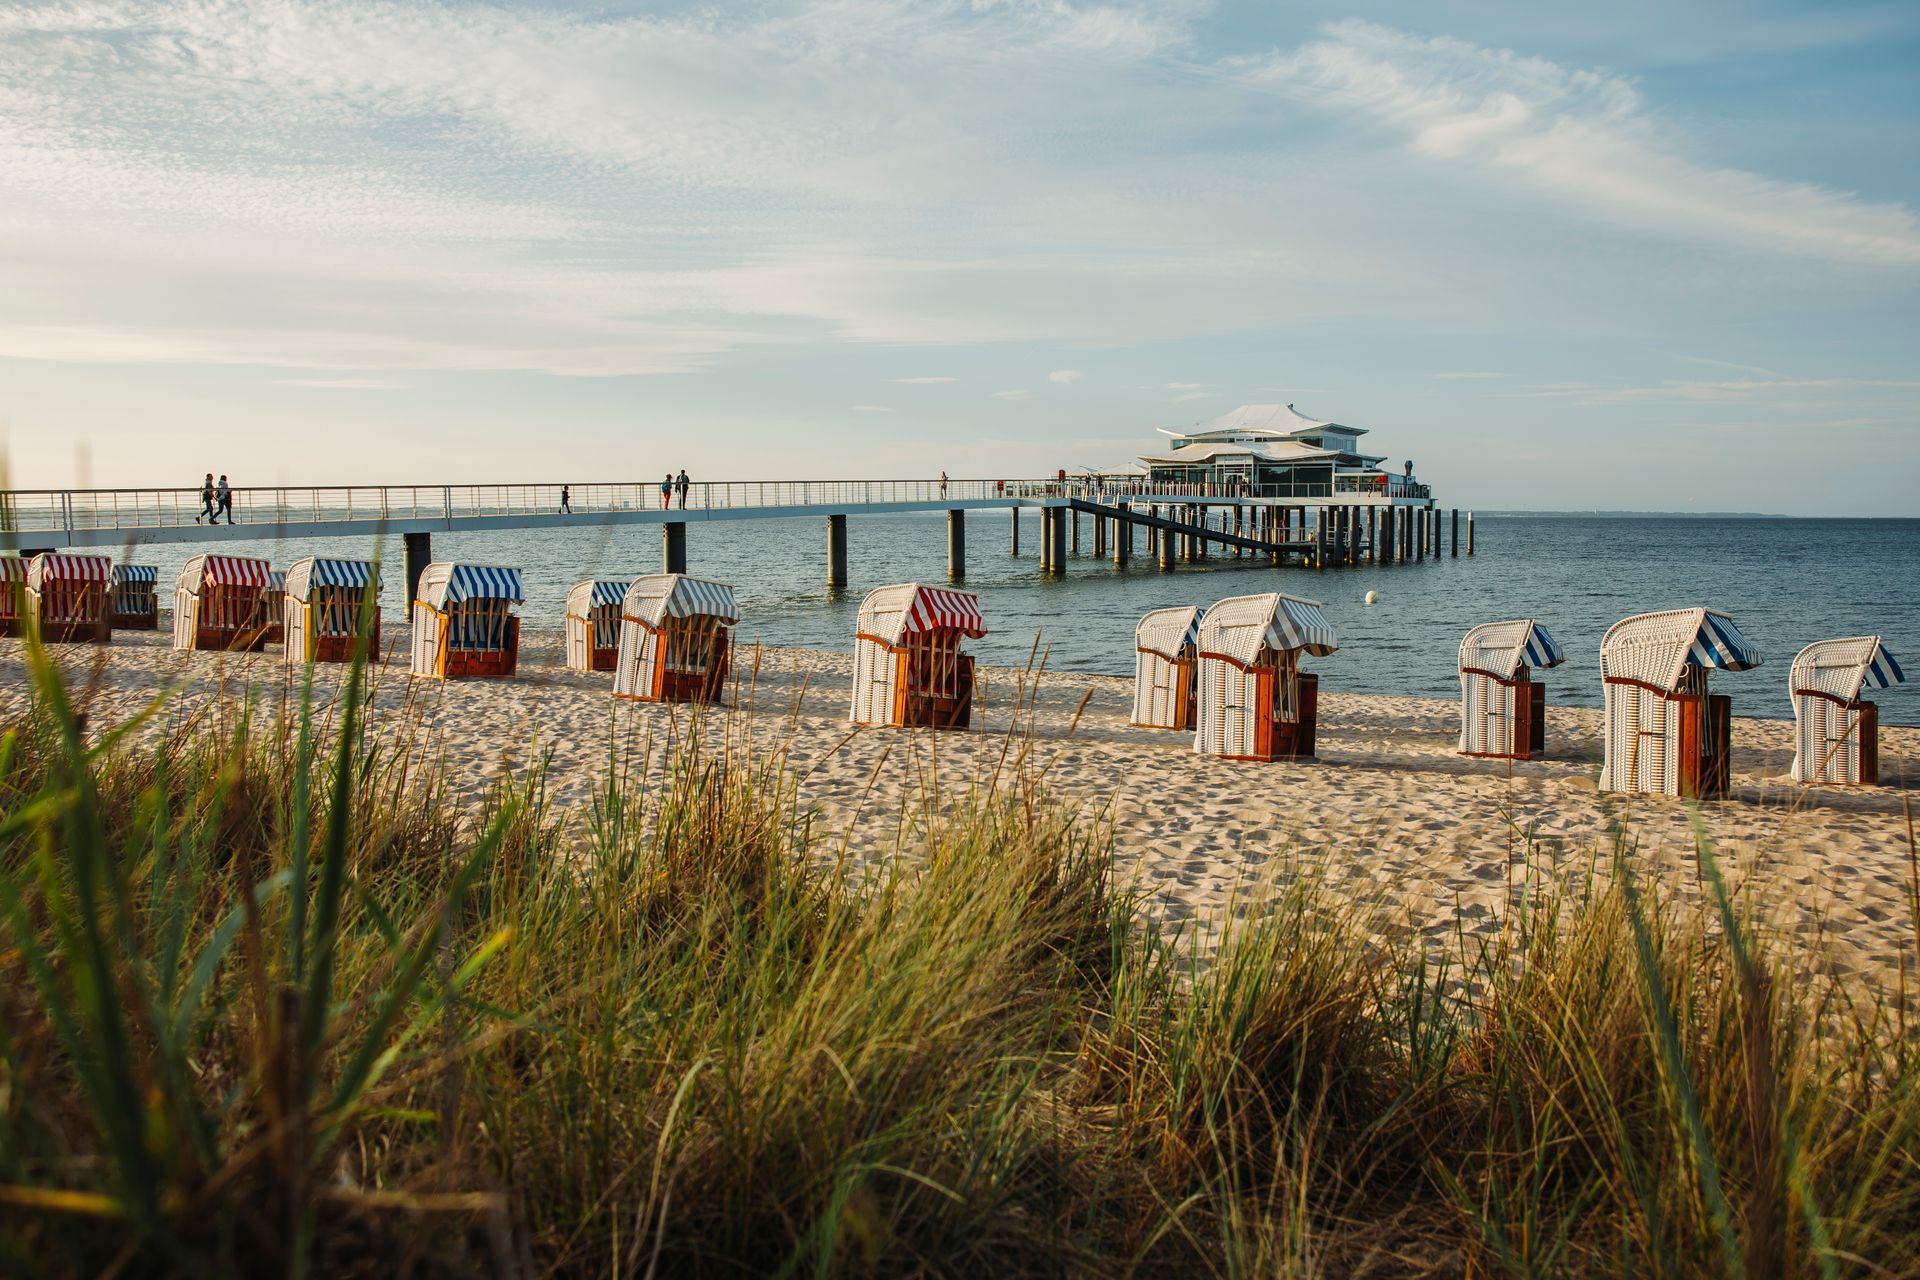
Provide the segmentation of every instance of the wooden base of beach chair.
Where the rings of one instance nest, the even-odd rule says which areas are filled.
[[[1680,751],[1678,761],[1680,796],[1704,800],[1724,797],[1730,788],[1730,696],[1709,694],[1704,696],[1679,695],[1675,699],[1680,705]]]
[[[1546,685],[1525,680],[1508,681],[1493,677],[1495,682],[1512,689],[1515,706],[1512,721],[1512,751],[1465,751],[1458,753],[1472,758],[1529,760],[1544,757]]]
[[[901,699],[899,723],[904,726],[954,730],[969,729],[975,684],[974,661],[970,654],[958,654],[954,692],[951,696],[924,695],[907,692]]]
[[[357,637],[349,635],[325,635],[313,637],[314,651],[311,659],[317,662],[346,663],[352,661]],[[380,651],[380,634],[379,625],[376,621],[368,633],[368,655],[378,655]]]
[[[157,608],[139,613],[127,613],[115,612],[111,619],[111,627],[116,630],[143,630],[147,631],[158,630],[158,613]]]
[[[506,619],[506,643],[502,649],[449,649],[446,654],[444,673],[445,678],[510,678],[516,673],[519,629],[519,617],[509,615]]]
[[[104,644],[110,642],[112,627],[106,619],[89,621],[43,622],[38,626],[42,642],[47,644],[92,643]]]
[[[258,652],[264,650],[268,642],[266,627],[234,628],[202,627],[196,629],[194,647],[196,651],[219,652]]]

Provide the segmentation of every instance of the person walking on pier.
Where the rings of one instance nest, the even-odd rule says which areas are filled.
[[[668,471],[660,485],[661,503],[663,510],[670,508],[674,481],[672,473]]]
[[[560,512],[564,514],[571,514],[570,497],[570,484],[563,484],[560,496]]]
[[[216,513],[216,494],[213,473],[206,473],[200,493],[201,503],[201,512],[196,517],[196,524],[202,523],[203,519],[210,523],[214,521]]]
[[[940,473],[939,480],[940,492],[940,496],[943,500],[948,496],[948,476],[944,469]]]
[[[233,524],[232,504],[232,491],[226,475],[222,474],[219,479],[217,490],[218,506],[213,523],[218,524],[218,514],[225,513],[229,525]]]
[[[690,482],[686,469],[682,468],[675,482],[675,487],[678,493],[680,509],[685,510],[687,506]]]

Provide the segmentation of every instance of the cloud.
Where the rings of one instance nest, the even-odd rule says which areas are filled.
[[[1712,165],[1624,79],[1452,40],[1345,22],[1278,54],[1220,57],[1221,35],[1201,4],[799,0],[645,13],[386,0],[29,0],[0,8],[1,355],[46,362],[236,365],[374,376],[396,370],[524,371],[574,377],[698,374],[746,350],[776,344],[1132,344],[1430,320],[1592,328],[1591,319],[1734,307],[1741,288],[1785,306],[1780,279],[1825,299],[1865,281],[1806,280],[1803,259],[1905,265],[1920,261],[1920,233],[1907,209]],[[1492,185],[1559,201],[1565,218],[1776,252],[1780,270],[1670,272],[1657,257],[1570,240],[1535,201],[1487,200]],[[1167,393],[1201,399],[1213,388],[1169,383]]]
[[[1492,179],[1553,198],[1587,217],[1718,243],[1734,237],[1752,246],[1850,262],[1920,266],[1920,219],[1900,205],[1866,202],[1810,184],[1787,182],[1698,160],[1674,143],[1626,78],[1445,37],[1423,37],[1364,21],[1350,20],[1329,25],[1322,40],[1241,66],[1245,83],[1265,86],[1328,113],[1367,120],[1397,138],[1415,156],[1478,180]]]
[[[1439,380],[1491,380],[1505,378],[1506,374],[1500,372],[1482,371],[1449,371],[1433,373],[1432,377]]]
[[[366,378],[317,378],[278,379],[279,384],[284,386],[313,389],[356,390],[399,390],[404,385],[394,381]]]
[[[1048,374],[1048,381],[1057,384],[1069,385],[1079,380],[1082,375],[1078,370],[1068,369],[1054,370]]]
[[[1840,377],[1818,378],[1776,378],[1728,380],[1668,380],[1652,385],[1613,385],[1582,383],[1536,384],[1524,394],[1539,398],[1562,398],[1586,405],[1662,402],[1701,404],[1733,404],[1798,412],[1806,408],[1847,404],[1885,396],[1904,401],[1920,390],[1920,380]]]
[[[1012,389],[998,391],[991,393],[992,398],[1010,401],[1018,401],[1030,398],[1031,392],[1024,389]]]

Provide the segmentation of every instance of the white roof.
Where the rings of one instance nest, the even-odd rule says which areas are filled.
[[[1202,653],[1221,654],[1245,666],[1254,662],[1263,647],[1281,651],[1300,649],[1322,657],[1338,649],[1337,633],[1317,602],[1275,592],[1227,598],[1208,608],[1202,621],[1199,644]]]
[[[1887,649],[1878,635],[1820,641],[1809,645],[1796,656],[1790,670],[1790,687],[1795,694],[1808,689],[1851,702],[1867,687],[1881,689],[1905,683],[1904,673],[1894,655]]]
[[[1136,648],[1157,654],[1171,661],[1177,659],[1185,645],[1197,644],[1203,609],[1189,605],[1163,608],[1152,611],[1143,616],[1136,628]]]
[[[739,615],[733,589],[728,585],[682,574],[660,574],[637,577],[628,588],[622,606],[623,614],[639,619],[657,630],[670,617],[716,617],[728,622],[737,621]]]
[[[1141,461],[1152,463],[1186,463],[1206,461],[1221,456],[1250,456],[1274,462],[1332,461],[1344,456],[1356,456],[1340,450],[1331,450],[1295,441],[1282,439],[1271,441],[1201,441],[1176,448],[1165,454],[1139,455]]]
[[[1180,434],[1192,438],[1214,434],[1237,433],[1258,433],[1281,437],[1311,433],[1329,428],[1358,435],[1366,430],[1331,422],[1314,419],[1298,412],[1293,405],[1262,404],[1241,406]]]

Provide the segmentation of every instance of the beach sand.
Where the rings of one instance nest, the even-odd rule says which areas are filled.
[[[1437,949],[1472,949],[1512,925],[1530,877],[1573,881],[1607,867],[1620,829],[1639,868],[1683,896],[1700,892],[1692,807],[1676,799],[1598,794],[1599,711],[1553,705],[1550,672],[1547,758],[1511,764],[1456,755],[1457,708],[1453,702],[1321,690],[1317,760],[1253,765],[1195,755],[1190,734],[1130,727],[1131,678],[983,669],[984,701],[970,733],[855,728],[847,723],[851,654],[741,647],[735,658],[739,692],[733,716],[706,716],[702,731],[751,737],[755,751],[784,750],[812,824],[815,857],[886,858],[914,816],[1007,777],[1013,755],[1058,798],[1112,823],[1120,875],[1146,892],[1149,914],[1181,927],[1202,954],[1229,911],[1254,909],[1275,883],[1311,865],[1394,935],[1417,930]],[[1805,963],[1893,990],[1913,976],[1916,942],[1910,908],[1909,786],[1920,757],[1920,729],[1882,728],[1882,788],[1803,788],[1785,777],[1792,754],[1790,721],[1736,718],[1733,729],[1733,795],[1703,808],[1703,828],[1728,876]],[[405,626],[390,627],[374,700],[381,729],[444,764],[456,798],[470,805],[500,777],[548,751],[555,809],[582,809],[605,778],[611,742],[658,761],[661,746],[692,725],[690,710],[611,700],[612,675],[567,672],[558,637],[530,636],[515,680],[436,682],[407,677]],[[169,724],[245,689],[267,703],[299,695],[277,649],[258,655],[176,654],[163,633],[121,633],[106,650],[74,645],[58,651],[97,732],[177,684]],[[17,717],[27,698],[21,642],[0,639],[0,724]],[[1764,672],[1719,683],[1741,705],[1782,697],[1778,680]],[[344,678],[344,667],[318,668],[316,694],[329,699]]]

